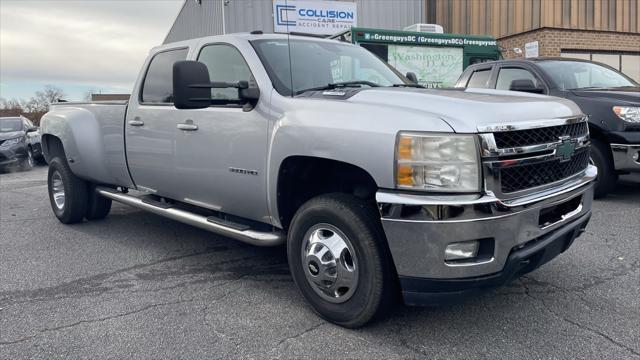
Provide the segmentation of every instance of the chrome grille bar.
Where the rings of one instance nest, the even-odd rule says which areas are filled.
[[[579,153],[583,157],[590,144],[586,116],[521,123],[514,125],[489,125],[478,128],[484,130],[491,129],[495,132],[480,134],[485,190],[493,194],[500,199],[512,199],[549,189],[576,178],[582,175],[586,168],[586,164],[583,168],[581,159],[573,159]],[[564,134],[565,129],[557,129],[563,126],[572,127],[566,130],[574,136],[558,136],[556,141],[514,147],[500,148],[496,143],[496,133],[502,134],[515,131],[521,132],[546,127],[556,127],[552,133]],[[524,187],[520,184],[503,184],[502,181],[516,181],[519,171],[514,168],[522,168],[522,174],[533,177],[529,182],[532,187]],[[554,171],[572,172],[572,174],[558,179],[558,174],[549,172],[544,163],[553,166]],[[508,169],[509,175],[505,180],[501,177],[503,169]],[[569,159],[565,158],[567,150],[570,154]],[[581,168],[577,172],[573,173],[574,168]],[[542,129],[543,134],[548,135],[546,131]],[[536,168],[541,172],[536,174]]]

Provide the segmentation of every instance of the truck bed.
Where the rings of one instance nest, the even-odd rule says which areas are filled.
[[[130,187],[133,183],[128,173],[125,150],[124,131],[124,125],[128,101],[65,102],[52,104],[50,112],[46,114],[47,121],[43,122],[43,133],[50,133],[54,127],[60,127],[54,131],[67,139],[64,139],[66,156],[72,169],[78,176],[101,183]]]

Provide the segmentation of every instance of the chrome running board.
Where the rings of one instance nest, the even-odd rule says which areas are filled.
[[[237,225],[236,227],[227,226],[222,222],[213,222],[205,216],[174,207],[163,207],[154,205],[152,202],[146,202],[141,198],[134,196],[125,194],[114,189],[98,186],[95,191],[100,195],[115,201],[136,207],[153,213],[159,215],[228,237],[247,243],[258,246],[276,246],[284,243],[286,237],[282,231],[276,230],[271,232],[259,231],[248,229],[238,229]]]

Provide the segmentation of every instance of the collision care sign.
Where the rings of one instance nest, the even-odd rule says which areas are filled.
[[[324,35],[329,35],[346,30],[357,25],[357,8],[356,4],[352,2],[330,1],[312,1],[290,0],[273,0],[274,22],[274,31],[281,33],[297,32]]]

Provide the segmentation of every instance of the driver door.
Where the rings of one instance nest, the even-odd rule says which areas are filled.
[[[268,100],[263,96],[255,108],[248,110],[240,105],[213,105],[205,109],[177,110],[174,119],[175,134],[175,158],[176,173],[181,174],[180,200],[196,205],[259,221],[267,221],[267,199],[266,199],[267,132],[269,123],[260,104]],[[250,87],[257,87],[256,83],[249,66],[238,49],[232,45],[226,43],[205,44],[200,51],[197,60],[207,65],[211,82],[236,82],[242,80],[249,82]],[[211,90],[213,100],[238,100],[238,88],[216,88]],[[192,126],[175,128],[178,123],[191,124]]]

